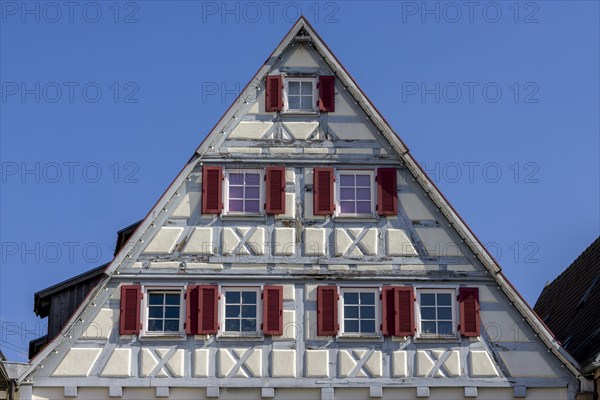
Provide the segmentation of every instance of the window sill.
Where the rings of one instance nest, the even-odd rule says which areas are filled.
[[[343,222],[347,221],[360,222],[378,222],[379,218],[375,216],[361,216],[341,215],[337,215],[333,217],[334,221],[338,221]]]
[[[222,214],[221,217],[222,220],[249,220],[262,221],[266,221],[267,218],[266,215],[248,214]]]
[[[317,111],[313,111],[305,110],[307,111],[297,110],[285,110],[280,112],[283,115],[319,115],[319,112]]]
[[[421,335],[419,336],[415,336],[414,342],[426,343],[460,343],[462,339],[458,336],[429,336]]]
[[[139,340],[142,341],[147,341],[145,340],[151,341],[155,340],[159,341],[170,340],[186,340],[187,335],[184,333],[175,333],[171,334],[161,333],[154,334],[144,333],[139,335]]]
[[[264,335],[258,335],[260,334],[252,335],[243,335],[225,334],[221,334],[217,336],[217,341],[264,341],[265,337]]]
[[[384,337],[378,334],[370,335],[361,335],[359,336],[355,335],[351,335],[345,334],[347,335],[343,335],[337,336],[336,340],[340,342],[364,342],[366,341],[371,342],[375,341],[378,342],[382,342],[384,341]]]

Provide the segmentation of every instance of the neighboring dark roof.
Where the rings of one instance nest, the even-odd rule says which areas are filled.
[[[114,255],[116,256],[120,249],[124,246],[143,220],[141,220],[129,226],[124,228],[117,232],[117,240]]]
[[[37,292],[34,295],[34,310],[35,314],[42,318],[47,317],[49,310],[49,299],[52,295],[69,288],[74,285],[89,281],[95,279],[99,276],[102,275],[109,263],[107,263],[100,266],[76,276]]]
[[[534,306],[534,310],[562,344],[584,368],[590,361],[600,353],[600,236],[560,275],[551,283],[546,285]]]

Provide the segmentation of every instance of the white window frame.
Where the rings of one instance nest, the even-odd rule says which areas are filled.
[[[143,298],[141,303],[142,313],[142,321],[143,321],[141,333],[142,336],[153,337],[181,337],[185,336],[184,325],[187,316],[186,311],[186,303],[184,298],[185,288],[180,286],[143,286]],[[177,332],[163,331],[148,331],[149,307],[149,296],[150,292],[179,292],[180,297],[179,314],[179,329]]]
[[[265,179],[265,173],[263,169],[258,169],[230,168],[224,170],[224,191],[223,189],[224,196],[223,215],[230,216],[264,216],[265,214],[264,206],[265,202],[265,194],[266,187],[264,179]],[[229,211],[229,174],[233,174],[246,173],[259,173],[259,213],[249,212]]]
[[[367,337],[371,338],[376,337],[381,337],[381,301],[380,296],[381,292],[381,288],[367,287],[340,287],[339,290],[338,313],[339,323],[338,337]],[[360,293],[362,292],[369,292],[374,294],[375,298],[375,333],[367,333],[345,332],[344,329],[345,326],[344,321],[344,293]]]
[[[454,339],[458,337],[458,314],[457,289],[453,287],[450,288],[415,288],[416,295],[415,308],[416,338],[429,339]],[[450,294],[452,315],[452,335],[445,335],[426,333],[422,333],[421,320],[421,299],[420,295],[423,293],[446,293]]]
[[[376,217],[377,189],[375,178],[375,170],[345,169],[336,169],[335,174],[335,216],[338,217],[363,218],[371,218]],[[353,174],[366,174],[370,175],[371,183],[371,213],[341,213],[341,174]]]
[[[283,111],[286,113],[296,113],[300,114],[307,113],[315,113],[318,111],[317,104],[316,105],[318,97],[317,90],[317,81],[316,77],[308,77],[286,76],[284,79],[283,104]],[[289,82],[312,82],[312,109],[289,109],[288,92],[289,94]]]
[[[219,304],[219,327],[218,336],[225,337],[247,338],[259,337],[263,337],[262,324],[262,309],[263,305],[262,296],[262,286],[222,286],[219,291],[220,295]],[[226,293],[229,291],[253,291],[257,293],[256,328],[256,332],[231,332],[225,330],[226,308]]]

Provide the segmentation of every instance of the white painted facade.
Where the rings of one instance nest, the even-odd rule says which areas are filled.
[[[64,331],[33,359],[31,368],[20,378],[20,399],[106,398],[241,399],[411,399],[418,398],[441,399],[574,399],[579,383],[575,366],[500,272],[499,268],[420,170],[409,153],[304,19],[300,19],[204,142],[107,270],[109,277],[95,289]],[[266,284],[283,286],[283,336],[228,337],[224,334],[152,336],[119,334],[120,285],[138,283],[145,289],[184,290],[188,284],[218,284],[221,292],[229,287],[260,287]],[[479,288],[481,334],[477,337],[426,338],[418,333],[422,316],[416,302],[417,335],[409,337],[381,336],[317,335],[317,286],[327,283],[342,288],[370,288],[378,295],[383,285],[413,286],[416,290],[441,289],[455,294],[463,286]],[[357,217],[315,215],[313,210],[314,166],[367,170],[383,167],[397,167],[398,215]],[[286,212],[275,215],[243,216],[202,214],[202,165],[219,165],[227,169],[263,169],[270,164],[286,166]],[[335,75],[335,112],[298,114],[266,112],[264,95],[266,74]],[[453,325],[458,322],[458,305],[452,300]],[[302,28],[310,37],[310,41],[294,39]],[[149,306],[142,299],[142,325],[148,324],[144,314]],[[224,314],[223,296],[219,307],[221,322]]]

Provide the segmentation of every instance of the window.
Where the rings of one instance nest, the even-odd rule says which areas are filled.
[[[452,337],[456,336],[456,317],[455,290],[420,290],[417,298],[419,314],[419,323],[418,327],[420,335],[425,336],[433,336],[437,337],[444,336],[448,336]]]
[[[182,332],[182,294],[181,290],[147,290],[147,314],[146,333],[154,334],[158,333],[163,334],[178,334]]]
[[[316,103],[315,92],[316,94],[315,85],[315,79],[311,78],[287,78],[285,82],[285,94],[284,98],[285,108],[287,111],[298,112],[312,112],[316,111],[315,107]]]
[[[341,331],[343,335],[362,336],[379,335],[379,298],[377,289],[341,288],[341,316],[343,324]]]
[[[337,215],[344,216],[362,216],[369,217],[373,216],[375,212],[374,201],[374,175],[373,171],[351,171],[341,170],[337,172],[337,208]]]
[[[225,214],[252,215],[263,215],[262,205],[264,202],[264,197],[262,184],[263,180],[263,171],[259,170],[233,170],[226,171],[225,194],[226,199],[225,204]]]
[[[259,304],[260,298],[260,288],[223,288],[224,300],[224,322],[222,332],[227,335],[244,336],[253,336],[259,334],[260,322]]]

